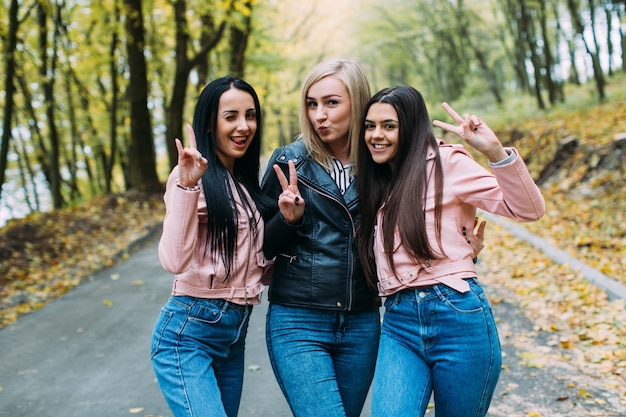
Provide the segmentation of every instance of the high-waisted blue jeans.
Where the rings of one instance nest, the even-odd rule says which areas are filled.
[[[154,328],[151,344],[152,363],[161,389],[175,417],[237,417],[243,384],[245,339],[252,306],[241,306],[218,299],[213,300],[182,296],[172,296],[162,309]]]
[[[380,314],[378,309],[360,312],[336,311],[308,308],[291,307],[270,303],[266,323],[266,338],[270,360],[278,383],[286,398],[295,417],[359,417],[369,390],[374,370],[380,332]]]
[[[500,344],[491,308],[482,288],[475,279],[470,279],[470,291],[461,293],[442,284],[421,288],[405,290],[386,298],[378,357],[372,389],[372,417],[409,417],[424,416],[432,392],[435,399],[435,412],[437,417],[482,417],[486,414],[500,374],[502,358]]]

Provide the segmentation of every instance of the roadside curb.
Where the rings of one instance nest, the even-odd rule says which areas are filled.
[[[568,253],[558,248],[554,245],[539,237],[533,234],[525,228],[505,218],[484,211],[480,211],[480,215],[501,226],[508,230],[515,236],[528,242],[545,253],[549,257],[556,262],[565,265],[569,265],[574,269],[580,271],[585,279],[605,291],[611,300],[618,299],[622,299],[626,300],[626,286],[595,269],[583,262],[576,259]]]

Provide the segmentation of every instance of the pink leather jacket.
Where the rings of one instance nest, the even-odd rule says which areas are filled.
[[[199,298],[216,299],[224,299],[237,304],[259,304],[264,287],[261,280],[267,262],[262,249],[264,224],[259,212],[247,213],[236,192],[232,193],[236,198],[239,220],[239,226],[236,245],[236,251],[229,279],[225,280],[225,265],[218,256],[214,256],[207,249],[206,239],[207,235],[207,214],[205,198],[201,190],[195,191],[187,191],[177,186],[178,170],[176,166],[169,176],[164,197],[166,210],[163,226],[163,231],[158,248],[159,259],[164,269],[175,275],[172,291],[172,295],[185,295]],[[254,218],[256,223],[250,227],[248,218]]]
[[[443,187],[441,239],[443,251],[442,258],[415,262],[400,245],[398,233],[396,232],[393,260],[397,271],[394,275],[383,249],[382,233],[377,233],[382,221],[382,206],[378,213],[374,252],[377,268],[379,296],[388,296],[404,289],[442,283],[462,293],[469,290],[469,284],[463,279],[476,277],[473,251],[461,231],[463,226],[472,231],[477,208],[524,222],[537,220],[542,217],[545,211],[545,202],[541,193],[530,175],[524,162],[514,148],[507,148],[507,152],[515,154],[513,161],[500,165],[492,165],[493,175],[472,159],[471,155],[460,145],[448,145],[441,142],[439,148],[443,166],[444,182]],[[440,254],[435,232],[434,209],[434,181],[430,181],[426,205],[426,221],[430,245],[436,253]],[[434,151],[429,154],[429,169],[434,166]]]

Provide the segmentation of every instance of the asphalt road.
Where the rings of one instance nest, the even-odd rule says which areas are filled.
[[[160,309],[169,296],[172,277],[162,269],[158,260],[154,241],[121,263],[95,274],[91,279],[39,310],[23,317],[13,325],[0,331],[0,417],[65,417],[172,416],[157,385],[150,363],[149,346],[152,327]],[[626,405],[611,402],[613,393],[605,391],[567,362],[556,359],[541,368],[523,366],[519,360],[521,352],[538,351],[550,355],[553,351],[516,307],[505,302],[494,305],[504,352],[504,368],[489,415],[506,417],[529,416],[626,416]],[[268,359],[264,339],[264,324],[267,301],[265,295],[263,302],[252,314],[247,342],[247,368],[240,417],[256,416],[287,417],[291,414],[274,378]],[[596,398],[606,398],[604,404],[588,404],[578,398],[575,392],[582,386]],[[369,417],[369,401],[361,417]]]

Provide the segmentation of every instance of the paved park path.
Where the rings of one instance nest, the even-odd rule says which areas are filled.
[[[41,309],[21,318],[14,324],[0,331],[0,417],[76,417],[171,416],[154,377],[149,358],[149,344],[152,327],[160,309],[169,296],[172,277],[162,269],[157,258],[156,243],[153,239],[123,262],[95,274],[87,281]],[[567,363],[559,360],[540,369],[520,365],[519,357],[522,352],[533,350],[546,341],[539,336],[524,337],[532,332],[532,325],[514,305],[503,302],[494,305],[503,346],[505,364],[489,415],[499,417],[626,416],[626,406],[609,402],[611,394],[593,386],[594,381]],[[267,300],[264,295],[263,303],[253,311],[247,342],[247,368],[240,416],[287,417],[291,415],[270,368],[264,340],[264,325]],[[603,404],[588,404],[578,398],[575,389],[568,385],[571,381],[580,382],[596,398],[608,398]],[[361,417],[369,417],[369,401]]]

